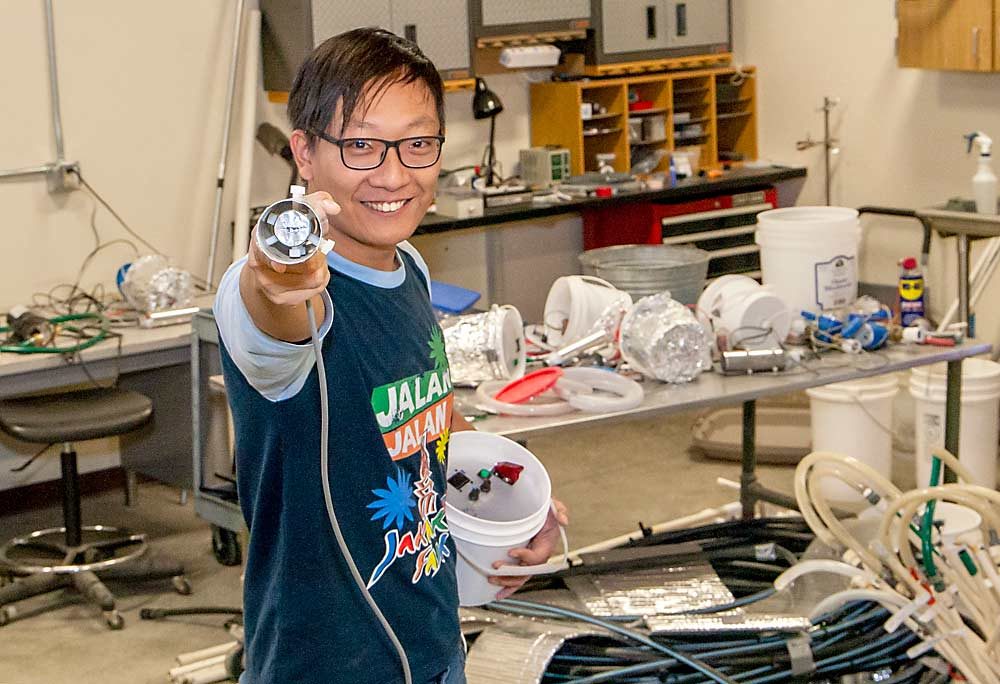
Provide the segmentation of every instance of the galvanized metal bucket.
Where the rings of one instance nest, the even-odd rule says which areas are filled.
[[[705,284],[710,256],[709,252],[692,246],[676,245],[622,245],[589,250],[578,256],[585,274],[602,278],[630,294],[635,299],[670,290],[672,298],[686,305],[695,305]]]

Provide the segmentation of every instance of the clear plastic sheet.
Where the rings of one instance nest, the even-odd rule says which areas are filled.
[[[621,351],[624,358],[632,367],[648,377],[671,383],[688,383],[709,367],[706,361],[709,340],[702,326],[688,308],[671,298],[668,291],[640,299],[624,318],[621,327]]]
[[[125,275],[121,288],[124,297],[136,310],[145,313],[150,313],[189,306],[193,296],[193,286],[191,274],[186,271],[170,266],[166,257],[159,255],[148,255],[139,258],[132,263]]]

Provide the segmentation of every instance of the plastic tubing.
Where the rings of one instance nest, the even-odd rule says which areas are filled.
[[[873,589],[847,589],[827,597],[814,607],[809,616],[811,621],[848,603],[861,600],[876,602],[883,606],[893,614],[908,602],[905,598],[892,591]]]
[[[508,415],[533,417],[565,415],[576,410],[570,403],[561,400],[549,403],[536,403],[530,402],[522,404],[517,404],[500,401],[494,398],[494,394],[509,383],[505,381],[488,381],[480,384],[476,391],[477,400],[479,404],[494,412]]]
[[[629,410],[640,405],[644,396],[643,388],[639,383],[610,371],[593,368],[584,368],[570,367],[564,369],[563,376],[558,379],[555,386],[556,394],[578,410],[593,413],[610,413]],[[599,390],[616,396],[605,396],[594,394],[594,390]]]
[[[781,573],[774,581],[774,587],[776,591],[782,591],[803,575],[819,572],[831,573],[853,578],[874,579],[869,571],[835,560],[813,559],[801,561]]]

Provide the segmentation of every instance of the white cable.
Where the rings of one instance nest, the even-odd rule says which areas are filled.
[[[640,405],[644,396],[643,388],[639,383],[610,371],[593,368],[568,367],[564,369],[563,376],[558,379],[555,386],[556,394],[578,410],[594,413],[610,413],[630,410]],[[595,389],[607,393],[603,395],[595,394]]]
[[[780,574],[773,582],[775,590],[782,591],[801,576],[817,572],[823,572],[836,574],[852,578],[869,579],[872,575],[865,570],[840,561],[821,559],[812,559],[798,562]]]
[[[406,684],[412,684],[412,677],[406,652],[392,628],[370,593],[365,582],[360,573],[342,533],[335,511],[330,488],[328,465],[329,417],[329,404],[326,378],[321,341],[318,334],[315,316],[311,301],[307,300],[306,307],[310,333],[316,357],[316,368],[319,385],[321,412],[321,447],[320,462],[323,493],[330,524],[341,552],[354,580],[371,610],[378,620],[398,655]],[[331,309],[330,318],[335,314]]]

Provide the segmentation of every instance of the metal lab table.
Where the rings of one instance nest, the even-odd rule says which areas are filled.
[[[121,387],[143,393],[153,399],[154,417],[147,426],[119,438],[119,453],[130,484],[134,485],[134,474],[139,473],[184,490],[191,488],[191,450],[189,420],[190,412],[189,368],[191,327],[186,323],[151,329],[135,327],[114,329],[121,337],[120,355],[117,339],[110,338],[75,355],[0,353],[0,398],[89,384],[93,379],[102,382],[118,376]],[[196,300],[203,304],[211,301],[208,295]],[[130,486],[128,500],[134,499],[134,486]]]
[[[996,238],[1000,237],[1000,216],[948,210],[940,207],[932,207],[915,210],[916,217],[930,225],[931,228],[944,236],[955,235],[957,251],[957,288],[959,304],[957,321],[968,324],[971,318],[970,287],[970,248],[972,239]]]
[[[756,478],[755,432],[757,400],[833,383],[858,379],[941,362],[947,363],[948,383],[945,435],[945,448],[955,454],[959,452],[959,426],[961,387],[961,363],[963,359],[989,353],[992,345],[967,343],[953,348],[895,346],[891,350],[854,358],[843,354],[829,355],[818,362],[811,362],[808,370],[802,368],[779,374],[770,373],[728,377],[715,373],[705,373],[693,382],[681,385],[671,385],[647,381],[643,384],[646,394],[641,405],[633,410],[607,414],[576,413],[553,417],[490,416],[475,424],[478,429],[521,441],[570,429],[591,427],[629,420],[651,418],[706,408],[742,404],[743,410],[741,501],[744,518],[752,517],[755,503],[762,500],[793,508],[797,507],[793,498],[764,488]],[[459,389],[456,393],[457,405],[475,403],[474,391]]]
[[[945,434],[945,447],[958,454],[959,419],[961,388],[961,363],[963,359],[989,353],[992,345],[967,343],[954,348],[898,346],[889,351],[858,357],[837,354],[809,364],[809,370],[801,369],[779,374],[726,377],[716,373],[705,373],[690,384],[672,385],[648,381],[643,384],[646,394],[641,405],[633,410],[607,414],[577,413],[554,417],[489,416],[476,424],[477,429],[521,441],[570,429],[592,427],[630,420],[659,417],[704,408],[743,404],[743,446],[741,496],[744,516],[751,518],[756,501],[765,500],[794,508],[793,498],[765,489],[756,479],[755,412],[757,400],[832,383],[858,379],[940,362],[948,363],[948,386]],[[219,431],[210,427],[221,419],[206,400],[211,390],[207,365],[217,355],[218,334],[210,311],[195,316],[192,345],[195,475],[195,510],[212,523],[233,531],[243,530],[242,516],[236,503],[219,499],[198,485],[205,472],[204,462],[211,459],[211,451],[230,448],[219,437]],[[457,389],[456,408],[476,403],[473,390]]]

